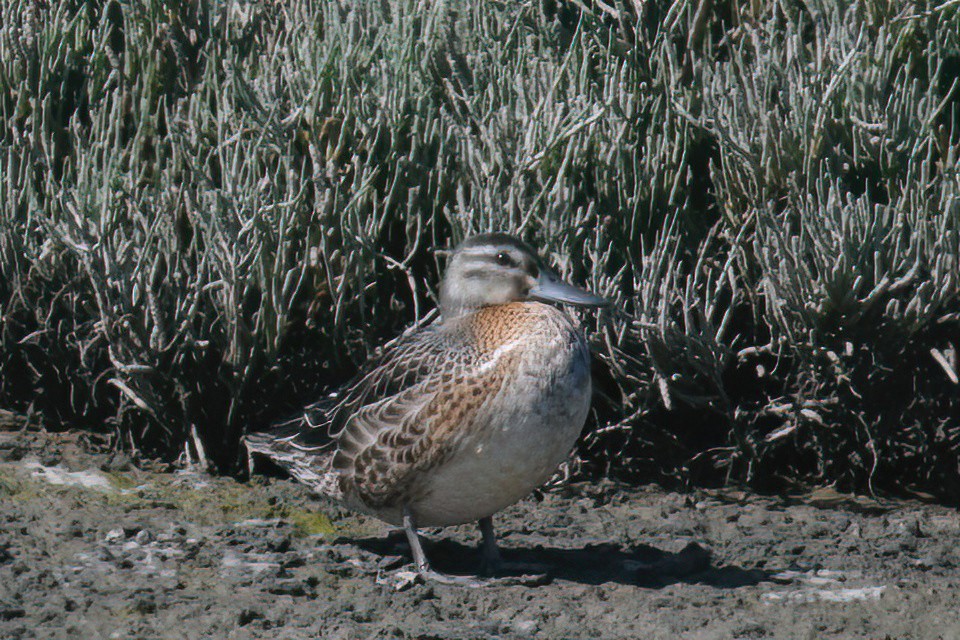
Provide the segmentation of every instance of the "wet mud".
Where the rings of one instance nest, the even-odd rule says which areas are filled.
[[[0,431],[0,638],[345,638],[471,639],[476,638],[960,638],[960,517],[955,509],[935,505],[838,495],[827,489],[798,497],[762,496],[732,490],[673,493],[654,487],[625,487],[607,483],[578,483],[535,495],[495,518],[506,561],[541,566],[547,575],[539,586],[495,583],[481,588],[467,588],[413,579],[403,536],[375,520],[347,512],[286,480],[258,477],[248,482],[132,462],[123,456],[94,452],[75,436]],[[473,575],[479,562],[477,529],[464,526],[425,532],[427,552],[437,569],[453,575]]]

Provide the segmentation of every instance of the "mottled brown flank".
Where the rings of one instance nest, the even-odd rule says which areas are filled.
[[[401,504],[415,500],[414,485],[418,476],[448,460],[467,433],[483,426],[475,421],[485,401],[498,394],[515,365],[516,355],[508,353],[498,354],[495,366],[485,369],[479,368],[502,346],[516,339],[529,338],[531,328],[540,321],[539,304],[512,303],[482,309],[468,318],[457,329],[472,347],[469,359],[465,361],[452,354],[450,359],[438,365],[442,368],[419,385],[403,391],[371,412],[367,406],[351,419],[342,439],[336,466],[344,471],[343,486],[345,493],[351,493],[367,505],[374,508]],[[360,448],[358,438],[350,436],[351,432],[376,434],[372,443]],[[425,404],[413,411],[409,410],[418,398],[425,400]]]

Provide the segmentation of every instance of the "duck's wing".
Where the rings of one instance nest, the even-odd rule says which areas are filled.
[[[435,381],[448,376],[474,355],[462,332],[440,325],[432,325],[399,337],[374,357],[360,376],[337,393],[307,407],[295,417],[274,425],[268,431],[248,434],[244,439],[248,452],[265,456],[283,468],[295,478],[329,495],[341,497],[328,486],[333,463],[341,474],[351,461],[386,434],[394,432],[434,395],[431,389],[440,389]],[[351,468],[346,474],[353,476]]]
[[[328,427],[333,435],[339,437],[354,414],[362,408],[393,397],[430,379],[444,375],[445,371],[459,367],[474,357],[474,349],[459,326],[430,325],[422,329],[404,335],[386,346],[372,358],[359,377],[341,390],[337,404],[330,409]]]
[[[411,501],[418,476],[446,460],[468,433],[482,423],[484,404],[502,390],[515,350],[509,347],[480,350],[461,325],[452,327],[443,326],[419,336],[414,342],[404,345],[364,378],[344,401],[344,413],[336,419],[341,421],[333,467],[342,478],[345,491],[353,494],[367,507],[397,506]]]

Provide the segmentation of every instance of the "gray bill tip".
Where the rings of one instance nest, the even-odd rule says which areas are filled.
[[[608,300],[589,291],[562,281],[555,273],[543,270],[537,284],[529,291],[529,299],[545,302],[556,302],[583,307],[602,307],[611,304]]]

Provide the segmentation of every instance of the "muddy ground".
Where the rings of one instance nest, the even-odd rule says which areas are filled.
[[[630,488],[604,484],[578,484],[535,496],[505,511],[495,520],[508,560],[548,564],[552,580],[543,586],[492,586],[473,588],[404,582],[395,565],[408,561],[402,538],[377,521],[345,512],[283,479],[257,478],[248,483],[196,473],[139,467],[123,456],[93,452],[76,437],[0,431],[0,638],[345,638],[469,639],[474,638],[960,638],[960,518],[955,510],[933,505],[847,497],[824,491],[793,499],[730,491],[677,494],[654,487]],[[440,570],[469,574],[477,563],[477,533],[471,526],[429,532],[428,553]]]

